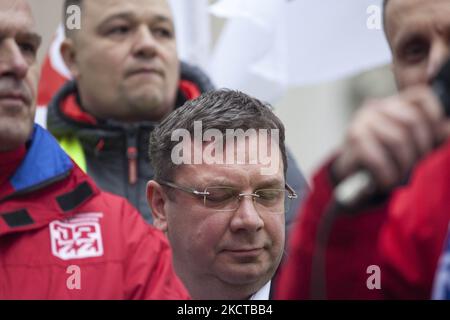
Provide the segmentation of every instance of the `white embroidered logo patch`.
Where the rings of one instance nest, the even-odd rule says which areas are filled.
[[[62,221],[55,221],[50,224],[51,249],[53,255],[63,260],[79,259],[103,256],[103,246],[101,230],[99,220],[103,217],[103,213],[86,213],[84,214],[79,214],[70,219]]]

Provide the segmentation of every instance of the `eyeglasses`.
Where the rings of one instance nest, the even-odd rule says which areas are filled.
[[[256,209],[260,213],[282,214],[289,210],[290,204],[292,200],[298,197],[295,191],[287,184],[285,184],[285,189],[280,189],[272,188],[255,190],[253,193],[242,193],[236,188],[225,186],[216,186],[206,187],[202,192],[189,187],[181,186],[169,181],[159,180],[158,182],[162,185],[189,193],[203,199],[203,205],[207,208],[216,211],[224,211],[228,212],[237,210],[240,206],[240,202],[243,197],[252,197],[253,202]]]

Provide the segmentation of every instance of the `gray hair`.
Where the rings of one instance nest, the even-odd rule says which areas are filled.
[[[286,175],[287,165],[287,160],[285,144],[285,130],[284,126],[280,120],[272,111],[272,107],[268,104],[260,101],[241,92],[226,89],[222,89],[205,93],[196,99],[187,102],[181,107],[172,112],[150,135],[150,143],[149,152],[151,163],[154,169],[156,180],[161,179],[173,179],[175,169],[175,165],[171,160],[170,162],[172,149],[180,142],[172,141],[172,132],[177,129],[184,129],[188,131],[193,139],[194,133],[194,121],[202,121],[202,133],[209,129],[218,129],[225,136],[226,129],[240,130],[256,129],[279,130],[279,142],[278,146],[280,150],[284,167],[284,172]]]

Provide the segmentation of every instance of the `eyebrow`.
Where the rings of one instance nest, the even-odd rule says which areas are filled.
[[[215,186],[237,186],[237,184],[236,184],[224,177],[215,177],[217,178],[213,178],[213,179],[203,183],[201,185],[205,187],[210,186],[208,187]]]
[[[286,183],[282,180],[277,178],[273,178],[263,181],[260,182],[256,185],[258,185],[257,189],[263,189],[273,187],[277,187],[284,188],[285,184]]]
[[[425,33],[422,30],[418,29],[411,29],[413,30],[403,31],[394,39],[393,40],[393,48],[395,49],[399,49],[401,48],[412,41],[416,39],[420,39],[425,37]]]
[[[228,186],[238,188],[239,188],[241,184],[233,182],[224,177],[217,177],[219,178],[214,178],[206,183],[200,185],[203,187],[220,186]],[[261,181],[256,184],[255,190],[261,189],[272,188],[276,187],[279,188],[284,188],[285,184],[285,182],[281,179],[276,178],[272,178],[267,180]]]
[[[11,30],[4,29],[0,29],[0,39],[3,39],[9,37],[13,37],[17,39],[24,40],[28,40],[32,42],[36,47],[40,46],[43,40],[42,41],[42,36],[35,32],[22,31],[16,33]]]
[[[131,21],[136,20],[137,16],[134,13],[130,12],[121,12],[123,13],[118,13],[111,16],[110,16],[100,23],[99,26],[100,27],[105,25],[116,19],[121,19]],[[172,19],[166,16],[161,14],[158,14],[154,16],[153,15],[152,19],[159,23],[160,22],[167,22],[171,24],[172,26],[173,22]]]
[[[32,32],[19,32],[16,36],[16,38],[32,41],[37,48],[38,47],[40,46],[42,42],[42,38],[39,34]]]

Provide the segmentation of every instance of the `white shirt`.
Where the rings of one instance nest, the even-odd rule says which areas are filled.
[[[259,290],[254,294],[251,296],[249,300],[269,300],[271,284],[271,281],[270,281],[267,283]]]

